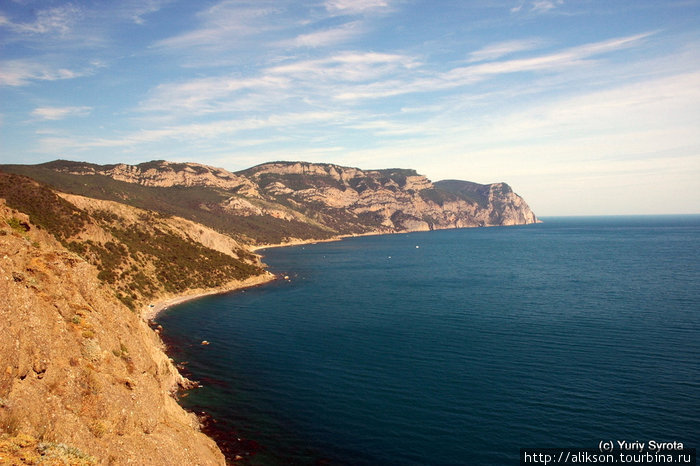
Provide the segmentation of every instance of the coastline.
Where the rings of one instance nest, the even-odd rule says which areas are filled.
[[[141,319],[146,322],[153,320],[162,312],[170,307],[189,301],[203,297],[218,294],[223,294],[242,289],[254,287],[268,283],[277,279],[277,277],[266,269],[264,269],[264,273],[256,276],[250,277],[244,280],[237,280],[216,288],[198,289],[190,290],[182,294],[177,294],[160,298],[145,306],[141,309],[140,314]],[[342,235],[334,236],[330,238],[320,239],[293,239],[289,242],[254,246],[249,246],[248,250],[255,253],[261,250],[276,248],[296,246],[340,241],[348,238],[370,236],[378,236],[390,234],[399,234],[410,233],[414,231],[396,232],[387,232],[376,231],[372,232]]]
[[[255,252],[266,249],[278,248],[283,247],[287,247],[318,243],[323,242],[331,242],[338,241],[342,239],[347,236],[341,237],[335,237],[324,239],[311,239],[307,240],[295,239],[285,243],[271,244],[267,245],[251,246],[249,251]]]
[[[162,298],[142,307],[139,318],[150,327],[158,315],[173,306],[203,297],[251,288],[275,281],[278,277],[266,269],[262,274],[250,277],[244,280],[236,280],[215,288],[190,290],[186,293]],[[241,439],[236,437],[233,441],[229,432],[225,432],[218,428],[215,421],[208,412],[197,413],[187,410],[195,417],[199,426],[199,431],[215,442],[219,450],[224,456],[228,464],[243,458],[238,453],[245,451],[241,447]],[[183,374],[182,367],[177,366],[171,358],[172,366],[178,375],[178,379],[171,388],[171,396],[178,400],[177,392],[190,390],[200,385]],[[165,354],[169,357],[166,344],[159,330],[155,330],[156,337],[160,343]]]
[[[278,279],[274,274],[265,269],[262,275],[250,277],[242,281],[238,280],[216,288],[198,289],[190,290],[183,294],[179,294],[161,298],[142,308],[140,315],[145,322],[156,319],[157,315],[170,307],[189,301],[210,295],[221,294],[265,284]],[[375,231],[334,236],[330,238],[320,239],[293,239],[288,242],[282,243],[248,246],[248,250],[254,253],[267,249],[296,246],[320,243],[336,242],[349,238],[371,236],[380,236],[398,234],[404,234],[432,230],[407,230],[409,231],[391,232]],[[475,226],[466,228],[481,228]]]
[[[371,232],[369,233],[340,235],[329,238],[321,239],[310,239],[306,240],[298,239],[293,239],[289,242],[265,245],[254,246],[250,247],[251,252],[256,252],[260,250],[276,248],[297,246],[311,244],[333,242],[340,241],[347,238],[358,237],[362,236],[383,235],[388,233],[376,232]]]
[[[400,234],[405,234],[433,230],[408,230],[404,231],[375,231],[334,236],[330,238],[320,239],[310,239],[306,240],[298,239],[294,239],[289,242],[265,245],[252,246],[248,249],[253,252],[256,252],[260,250],[276,248],[287,247],[320,243],[337,242],[349,238],[373,236],[380,236]]]
[[[304,245],[320,243],[334,242],[349,238],[373,236],[400,235],[414,233],[444,230],[461,229],[484,228],[522,226],[543,223],[539,218],[535,222],[531,223],[508,225],[477,225],[457,227],[444,227],[432,229],[415,229],[399,231],[371,231],[363,233],[357,233],[341,235],[337,235],[329,238],[321,239],[300,239],[294,238],[288,242],[273,244],[249,246],[250,252],[255,252],[266,249]]]
[[[216,288],[190,290],[186,293],[162,298],[142,308],[140,316],[143,321],[147,322],[155,319],[157,315],[170,307],[206,296],[218,294],[222,294],[234,291],[253,287],[268,283],[277,279],[277,277],[266,269],[263,274],[250,277],[244,280],[237,280]]]
[[[148,324],[152,323],[159,314],[173,306],[207,296],[216,295],[258,286],[277,280],[279,277],[268,270],[266,264],[262,263],[264,272],[260,275],[250,277],[244,280],[234,281],[220,287],[207,289],[194,289],[182,294],[163,297],[143,307],[140,314],[141,319]],[[229,462],[235,462],[245,457],[240,455],[250,455],[255,448],[251,447],[256,442],[250,442],[237,436],[232,437],[230,432],[223,430],[217,426],[216,420],[206,410],[198,414],[194,413],[198,420],[200,427],[200,431],[213,440]],[[296,239],[283,243],[254,246],[248,246],[248,250],[254,253],[266,249],[334,242],[349,238],[369,236],[380,236],[396,234],[403,234],[429,230],[413,230],[398,232],[385,232],[377,231],[355,234],[340,235],[322,239]],[[187,391],[199,385],[191,381],[183,375],[181,368],[176,366],[178,374],[186,383],[180,384],[179,389]],[[163,343],[163,338],[157,329],[157,338]],[[196,380],[196,374],[192,374],[194,380]]]
[[[203,297],[218,294],[223,294],[234,291],[253,287],[265,284],[273,281],[277,279],[275,275],[265,268],[263,274],[250,277],[244,280],[236,280],[215,288],[193,289],[181,294],[176,294],[159,298],[142,308],[139,314],[143,321],[148,322],[155,319],[158,314],[171,307],[182,303]],[[255,253],[260,250],[274,248],[287,247],[325,242],[330,242],[339,241],[345,238],[356,236],[365,236],[369,234],[357,234],[353,235],[342,235],[324,239],[311,239],[307,240],[295,239],[285,243],[274,244],[255,246],[249,246],[248,250]],[[383,234],[381,233],[369,233],[372,234]]]
[[[262,274],[250,277],[244,280],[236,280],[219,287],[214,288],[190,290],[184,293],[161,297],[142,307],[139,314],[140,319],[149,326],[154,322],[158,315],[173,306],[207,296],[227,293],[263,285],[274,281],[279,278],[267,269],[265,264],[261,264],[264,270]],[[247,443],[245,439],[231,437],[228,433],[217,428],[216,422],[209,413],[203,412],[198,414],[190,411],[197,419],[200,431],[215,442],[217,446],[226,459],[227,464],[244,458],[238,454],[247,450],[246,454],[250,454],[249,446],[241,448],[243,444]],[[252,252],[264,249],[326,242],[339,241],[344,238],[360,235],[344,235],[327,239],[295,240],[285,243],[256,246],[247,248]],[[182,369],[172,363],[180,379],[172,388],[171,393],[177,401],[176,393],[181,390],[189,390],[199,385],[183,375]],[[156,337],[161,343],[164,352],[169,356],[163,337],[158,329],[155,329]]]

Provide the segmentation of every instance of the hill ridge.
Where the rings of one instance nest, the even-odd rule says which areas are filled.
[[[370,170],[324,163],[282,161],[270,162],[235,172],[196,163],[170,162],[160,160],[133,165],[119,164],[101,166],[82,162],[56,161],[38,165],[4,165],[2,169],[36,178],[65,192],[121,202],[170,215],[175,214],[211,227],[244,243],[256,246],[355,234],[390,233],[464,227],[529,224],[538,220],[525,201],[505,183],[483,185],[464,181],[454,190],[454,180],[433,182],[414,170],[401,168]]]

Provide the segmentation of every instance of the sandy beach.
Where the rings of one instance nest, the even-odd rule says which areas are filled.
[[[220,294],[261,285],[275,280],[276,276],[266,270],[263,274],[251,277],[241,281],[234,281],[220,287],[200,290],[190,290],[184,294],[171,296],[155,301],[141,309],[141,318],[145,321],[153,320],[159,313],[172,306],[208,295]]]
[[[261,275],[256,276],[240,281],[234,281],[220,287],[214,288],[190,290],[183,294],[168,296],[150,303],[143,308],[140,314],[142,319],[147,322],[154,319],[160,312],[172,306],[191,300],[210,295],[227,293],[233,291],[256,286],[276,280],[276,276],[267,270]],[[340,235],[324,239],[310,239],[306,240],[298,239],[293,239],[289,242],[274,244],[255,246],[247,248],[252,252],[273,248],[297,246],[301,245],[339,241],[347,238],[369,236],[410,233],[411,231],[397,233],[381,232],[372,232]]]
[[[175,305],[209,295],[220,294],[261,285],[275,280],[277,277],[266,269],[262,275],[254,276],[241,281],[234,281],[220,287],[214,288],[187,290],[187,293],[168,296],[161,299],[155,300],[142,308],[140,315],[143,320],[147,322],[154,319],[159,313],[168,308]],[[277,244],[254,246],[247,248],[252,252],[270,248],[293,246],[323,242],[337,241],[352,235],[345,235],[326,239],[304,240],[295,239],[289,242]]]
[[[414,231],[399,232],[401,233],[393,232],[377,232],[373,231],[373,232],[349,234],[345,235],[339,235],[324,239],[310,239],[306,240],[298,239],[292,239],[291,241],[283,243],[266,245],[254,246],[250,247],[250,250],[254,252],[266,249],[295,246],[320,243],[333,242],[340,241],[348,238],[370,236],[376,236],[392,234],[410,233]]]
[[[345,236],[336,236],[331,238],[323,239],[312,239],[308,240],[294,239],[288,242],[284,243],[266,245],[254,246],[250,247],[250,251],[254,252],[266,249],[296,246],[308,244],[312,244],[326,242],[331,242],[338,241],[351,235],[347,235]]]
[[[142,308],[140,315],[143,320],[147,322],[154,319],[159,313],[168,308],[175,305],[209,295],[227,293],[233,291],[261,285],[275,280],[277,276],[266,270],[263,274],[240,281],[234,281],[220,287],[214,288],[187,290],[187,293],[168,296],[161,299],[155,300]],[[265,249],[282,247],[286,247],[323,242],[329,242],[338,241],[348,237],[359,236],[363,236],[368,234],[356,234],[352,235],[341,235],[326,239],[311,239],[307,240],[297,239],[293,239],[289,242],[256,246],[249,246],[248,250],[254,252]]]

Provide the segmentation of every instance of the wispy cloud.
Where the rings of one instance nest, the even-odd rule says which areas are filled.
[[[65,2],[58,6],[42,7],[45,3],[55,4],[60,2],[32,2],[20,8],[12,9],[13,14],[6,12],[0,12],[0,30],[9,32],[2,39],[5,44],[28,43],[35,54],[51,53],[53,55],[67,56],[78,50],[83,56],[86,50],[105,50],[118,41],[124,33],[123,28],[124,24],[134,23],[143,25],[147,16],[158,11],[165,5],[175,0],[125,0],[117,2]]]
[[[519,52],[532,50],[540,47],[543,43],[543,41],[539,39],[521,39],[491,44],[469,54],[469,62],[490,61]]]
[[[156,129],[145,129],[123,134],[114,138],[88,138],[50,137],[44,138],[40,141],[43,147],[59,147],[63,149],[86,150],[98,148],[121,147],[135,147],[167,140],[192,142],[197,141],[212,141],[222,137],[228,137],[247,131],[275,128],[290,128],[312,124],[317,125],[331,125],[340,120],[345,120],[345,114],[341,112],[301,112],[264,116],[266,117],[223,120],[160,127]]]
[[[407,123],[403,123],[395,120],[383,119],[377,119],[373,120],[367,120],[354,123],[348,125],[349,128],[361,130],[374,134],[382,136],[399,136],[411,135],[415,136],[420,132],[421,137],[425,137],[428,133],[437,134],[433,131],[425,127],[417,128],[415,124]]]
[[[564,4],[564,0],[521,0],[518,5],[511,8],[511,13],[518,13],[524,10],[529,12],[536,13],[542,13],[547,12],[556,8]]]
[[[341,25],[334,28],[316,31],[299,35],[291,40],[280,41],[276,44],[283,46],[306,47],[324,47],[336,45],[344,42],[365,32],[363,23],[359,21],[353,21]]]
[[[159,113],[172,116],[179,114],[196,115],[220,112],[231,113],[256,110],[268,106],[278,108],[287,101],[300,100],[306,102],[325,100],[342,83],[362,83],[386,77],[401,71],[419,67],[420,63],[408,55],[367,52],[347,52],[313,60],[297,60],[263,69],[257,75],[244,78],[228,75],[194,79],[182,82],[161,84],[152,90],[148,99],[140,105],[140,112]]]
[[[351,89],[345,88],[336,93],[335,98],[342,100],[349,100],[387,97],[416,92],[430,92],[448,89],[474,84],[499,75],[527,72],[538,72],[557,73],[565,70],[592,64],[591,58],[597,55],[634,46],[653,33],[645,33],[636,35],[602,41],[566,49],[558,52],[526,58],[487,62],[455,68],[441,72],[424,73],[420,78],[399,81],[391,80],[385,82],[377,81],[365,86],[357,86]]]
[[[564,0],[533,0],[532,5],[532,10],[535,12],[545,12],[553,9],[559,6],[564,4]]]
[[[278,76],[261,76],[246,78],[241,78],[229,76],[214,77],[197,79],[178,83],[170,83],[158,85],[151,93],[150,97],[140,105],[140,111],[147,112],[162,112],[170,114],[174,112],[185,112],[190,115],[200,115],[215,112],[232,112],[251,109],[237,107],[231,102],[234,98],[243,96],[247,92],[263,92],[278,91],[288,87],[288,81]]]
[[[391,3],[386,0],[327,0],[324,5],[329,12],[343,14],[355,14],[387,9]]]
[[[64,107],[39,107],[32,111],[32,116],[42,120],[60,120],[72,116],[86,116],[91,112],[92,108],[87,106],[66,106]]]
[[[160,124],[208,114],[236,115],[248,112],[270,111],[278,113],[293,108],[297,111],[311,111],[329,108],[329,104],[356,107],[363,102],[402,95],[435,93],[462,87],[467,87],[517,73],[538,73],[542,76],[568,76],[572,80],[584,70],[598,66],[599,55],[640,44],[651,33],[646,33],[576,46],[551,53],[516,59],[501,59],[510,52],[529,50],[541,42],[533,39],[494,44],[477,51],[473,57],[483,57],[479,62],[440,71],[431,69],[431,64],[409,55],[371,52],[344,52],[317,59],[295,60],[260,69],[257,74],[244,77],[229,74],[161,84],[152,89],[148,98],[138,106],[144,122],[160,120]],[[539,87],[531,81],[524,89],[514,85],[508,87],[514,95],[537,92]],[[469,96],[472,102],[493,92],[482,90]],[[390,132],[404,131],[395,127]]]
[[[426,156],[436,151],[446,154],[470,154],[458,163],[464,170],[472,163],[480,164],[479,171],[492,178],[501,177],[515,179],[542,173],[543,166],[554,167],[571,175],[578,170],[586,174],[594,166],[604,166],[604,161],[616,160],[619,165],[630,167],[644,158],[652,159],[661,167],[667,154],[677,153],[684,157],[697,156],[700,145],[695,126],[700,116],[700,89],[696,84],[700,78],[699,71],[649,79],[634,83],[621,83],[608,89],[583,91],[573,96],[550,97],[540,103],[518,110],[510,110],[479,118],[473,122],[458,118],[459,109],[452,111],[441,111],[434,121],[427,123],[427,130],[438,130],[440,141],[428,138],[423,145],[413,144],[414,150],[420,149]],[[696,169],[700,169],[700,158],[695,161]]]
[[[172,2],[174,0],[138,0],[136,1],[125,1],[119,2],[115,6],[121,9],[122,15],[137,24],[144,25],[146,22],[145,16],[149,15],[158,11],[164,6]]]
[[[186,49],[204,47],[217,49],[231,47],[231,42],[249,36],[256,36],[281,26],[269,18],[280,12],[274,3],[267,2],[251,3],[228,0],[224,0],[198,13],[199,25],[191,31],[156,42],[155,47],[159,48]]]
[[[292,2],[261,1],[257,2],[223,0],[197,14],[198,22],[192,30],[155,42],[154,48],[176,51],[187,50],[196,50],[200,52],[220,52],[226,50],[241,50],[247,42],[255,40],[255,47],[275,54],[278,48],[321,48],[347,43],[367,32],[367,16],[382,11],[392,11],[389,0],[328,0],[323,5],[325,10],[319,10],[305,5]]]
[[[410,69],[419,66],[419,62],[414,58],[406,55],[369,52],[346,52],[325,58],[314,60],[299,61],[270,68],[265,71],[270,74],[284,76],[307,82],[316,81],[340,81],[359,82],[373,80],[393,73],[400,69]]]
[[[53,81],[57,80],[70,79],[86,75],[89,71],[78,71],[60,67],[53,66],[37,60],[21,59],[13,60],[0,61],[0,86],[22,86],[27,84],[32,81]]]
[[[56,7],[38,10],[33,21],[29,22],[13,22],[6,17],[0,18],[0,26],[8,27],[12,32],[24,35],[30,35],[41,34],[39,35],[53,34],[64,35],[68,34],[83,15],[83,10],[75,5],[69,3],[64,5]]]

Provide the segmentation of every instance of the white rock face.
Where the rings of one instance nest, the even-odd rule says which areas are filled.
[[[328,164],[318,164],[302,162],[274,162],[261,165],[236,173],[200,164],[159,161],[134,166],[123,164],[102,167],[88,166],[72,168],[70,172],[82,174],[102,174],[121,181],[156,187],[189,186],[205,186],[223,189],[235,194],[217,206],[203,205],[204,210],[217,208],[236,216],[265,216],[291,221],[309,222],[336,230],[341,234],[348,228],[354,232],[393,232],[480,226],[525,224],[537,222],[537,218],[523,199],[512,191],[504,182],[486,185],[457,181],[448,182],[457,187],[452,190],[435,185],[429,179],[410,170],[393,169],[383,170],[365,170]]]
[[[307,189],[293,192],[295,197],[308,202],[320,202],[325,204],[330,207],[337,208],[345,208],[351,206],[359,200],[359,194],[355,190],[350,188],[343,190],[331,187],[323,187],[316,189]]]
[[[69,173],[82,175],[95,174],[108,176],[116,180],[148,186],[159,187],[186,186],[209,186],[230,189],[245,190],[248,196],[258,194],[255,185],[246,178],[234,174],[223,169],[217,168],[195,163],[186,164],[161,161],[138,165],[118,164],[110,168],[96,169],[89,167],[68,171]]]

